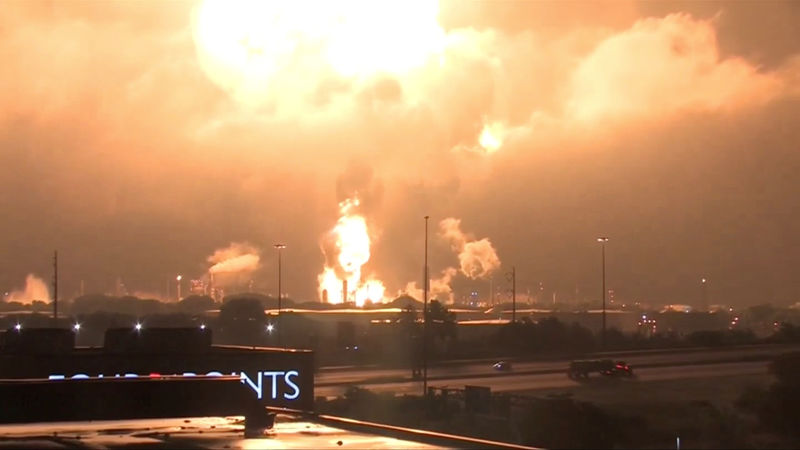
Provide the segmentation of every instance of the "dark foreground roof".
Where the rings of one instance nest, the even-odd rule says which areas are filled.
[[[149,419],[71,422],[60,422],[0,425],[0,448],[46,448],[50,449],[67,448],[136,448],[140,449],[171,448],[320,449],[330,448],[375,449],[489,448],[493,446],[479,444],[495,444],[505,448],[505,444],[474,440],[473,444],[466,441],[446,439],[444,435],[430,434],[439,437],[428,443],[424,435],[411,435],[407,438],[403,438],[397,428],[391,435],[362,424],[357,431],[348,426],[338,427],[331,425],[332,418],[316,421],[300,415],[278,414],[274,426],[260,438],[246,438],[244,434],[244,416],[222,417],[194,417],[167,419]],[[523,448],[510,445],[506,448]]]

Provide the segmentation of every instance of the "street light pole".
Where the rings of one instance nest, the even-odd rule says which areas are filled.
[[[600,237],[596,240],[601,243],[602,271],[602,320],[601,343],[601,349],[605,349],[606,325],[606,293],[605,256],[605,245],[608,240],[608,237]]]
[[[282,347],[282,331],[281,316],[282,288],[281,283],[282,279],[281,266],[281,254],[282,249],[286,248],[286,244],[278,243],[274,244],[274,248],[276,248],[278,252],[278,314],[277,318],[278,336],[278,343],[279,347]]]
[[[424,305],[423,310],[423,399],[427,394],[427,363],[428,311],[428,285],[429,281],[428,264],[428,224],[429,216],[424,216],[425,222],[424,258],[424,276],[423,287],[424,291],[423,300]]]
[[[516,311],[516,276],[515,267],[512,266],[512,324],[515,323]]]
[[[54,266],[53,285],[54,292],[53,301],[53,312],[54,326],[58,326],[58,253],[56,250],[54,253],[53,268]]]
[[[707,280],[704,276],[701,280],[702,292],[702,303],[701,308],[707,312],[709,308],[707,296]]]
[[[511,324],[515,323],[516,311],[516,277],[515,266],[512,266],[512,271],[505,274],[506,280],[511,282],[512,286],[511,288],[512,306],[512,317]]]
[[[181,285],[182,275],[178,275],[176,276],[177,294],[177,300],[180,301],[181,299]]]

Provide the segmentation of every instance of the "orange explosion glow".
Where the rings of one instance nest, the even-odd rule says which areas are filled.
[[[500,149],[503,144],[503,124],[499,122],[490,123],[486,121],[478,139],[479,145],[488,153],[493,153]]]
[[[339,204],[341,216],[327,237],[328,249],[323,241],[323,252],[328,260],[323,271],[318,277],[320,297],[334,304],[342,303],[346,301],[353,302],[358,306],[362,306],[368,302],[374,303],[383,301],[385,288],[382,282],[373,278],[362,279],[362,266],[368,262],[370,257],[370,238],[367,225],[363,216],[356,214],[356,210],[361,202],[356,198],[346,200]]]
[[[329,70],[346,77],[368,76],[375,73],[400,74],[421,66],[443,48],[445,35],[437,20],[439,3],[435,0],[351,0],[329,1],[303,0],[242,0],[238,1],[204,0],[194,12],[193,29],[195,43],[202,66],[211,79],[244,103],[257,103],[269,97],[270,86],[279,79],[287,78],[301,84],[314,74]]]

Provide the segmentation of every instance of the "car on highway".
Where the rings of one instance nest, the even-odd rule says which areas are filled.
[[[513,368],[511,362],[507,361],[497,361],[493,366],[494,369],[498,371],[509,371]]]

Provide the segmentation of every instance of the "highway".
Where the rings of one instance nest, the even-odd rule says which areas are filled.
[[[763,374],[767,373],[768,361],[777,354],[800,350],[800,346],[752,346],[732,349],[697,350],[680,353],[640,352],[635,354],[594,356],[599,357],[625,360],[633,367],[636,377],[629,381],[641,382],[687,378]],[[494,391],[517,391],[575,386],[579,383],[568,378],[566,372],[569,360],[541,362],[514,362],[512,371],[498,372],[492,369],[490,362],[468,363],[428,368],[428,385],[440,387],[462,387],[466,384],[488,386]],[[350,386],[356,385],[376,392],[417,393],[422,392],[422,383],[411,379],[409,369],[381,369],[341,370],[324,370],[317,374],[315,382],[315,396],[339,396]]]
[[[754,362],[742,362],[643,368],[636,370],[636,376],[631,379],[604,379],[599,375],[590,376],[589,382],[595,380],[603,382],[641,382],[676,379],[762,374],[767,374],[768,361],[756,361]],[[565,373],[518,374],[513,372],[466,378],[430,380],[428,386],[462,388],[466,385],[490,386],[493,392],[515,392],[539,389],[545,389],[577,386],[580,382],[569,379]],[[358,384],[358,386],[377,392],[393,392],[397,394],[420,394],[422,390],[422,381],[406,381],[402,382],[372,384],[368,383]],[[315,395],[320,396],[333,397],[343,395],[348,385],[315,387]]]

